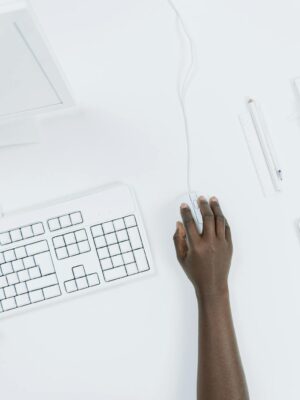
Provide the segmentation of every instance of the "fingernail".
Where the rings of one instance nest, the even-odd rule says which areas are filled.
[[[199,197],[200,201],[207,201],[205,196],[201,196]]]
[[[211,201],[216,202],[218,202],[218,200],[214,195],[211,199]]]
[[[177,231],[180,227],[180,224],[177,220],[176,225],[176,229]]]
[[[182,203],[181,205],[181,209],[189,209],[189,207],[187,203]]]

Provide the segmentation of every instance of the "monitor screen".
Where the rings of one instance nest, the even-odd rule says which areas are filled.
[[[29,9],[23,6],[13,10],[0,10],[0,52],[1,56],[0,69],[0,118],[11,117],[54,110],[70,106],[73,102],[67,85],[59,67],[48,47],[44,38],[37,26],[35,19]]]

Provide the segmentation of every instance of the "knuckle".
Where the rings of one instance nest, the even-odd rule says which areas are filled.
[[[212,254],[218,253],[217,252],[218,250],[216,244],[214,243],[210,243],[208,247],[208,251]]]
[[[199,258],[201,250],[200,252],[200,249],[195,246],[191,245],[190,247],[190,251],[189,252],[190,256],[192,259]]]
[[[185,224],[190,225],[193,221],[193,217],[189,217],[184,220]]]
[[[203,215],[203,219],[210,219],[214,218],[214,217],[213,213],[207,212],[206,211]]]

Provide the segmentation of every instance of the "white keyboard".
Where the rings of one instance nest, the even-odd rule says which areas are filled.
[[[117,185],[103,191],[95,192],[47,206],[25,212],[3,217],[0,221],[0,315],[4,316],[42,304],[80,294],[84,291],[92,291],[135,279],[152,272],[151,254],[136,202],[131,190],[126,185]]]

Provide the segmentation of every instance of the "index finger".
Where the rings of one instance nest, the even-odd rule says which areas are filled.
[[[209,203],[208,202],[204,196],[200,196],[198,200],[200,210],[202,215],[203,221],[203,236],[206,236],[211,237],[215,235],[215,220],[214,215]]]
[[[191,211],[188,205],[189,204],[183,203],[180,208],[182,218],[184,227],[186,232],[186,234],[189,244],[193,245],[199,238],[199,234]]]

